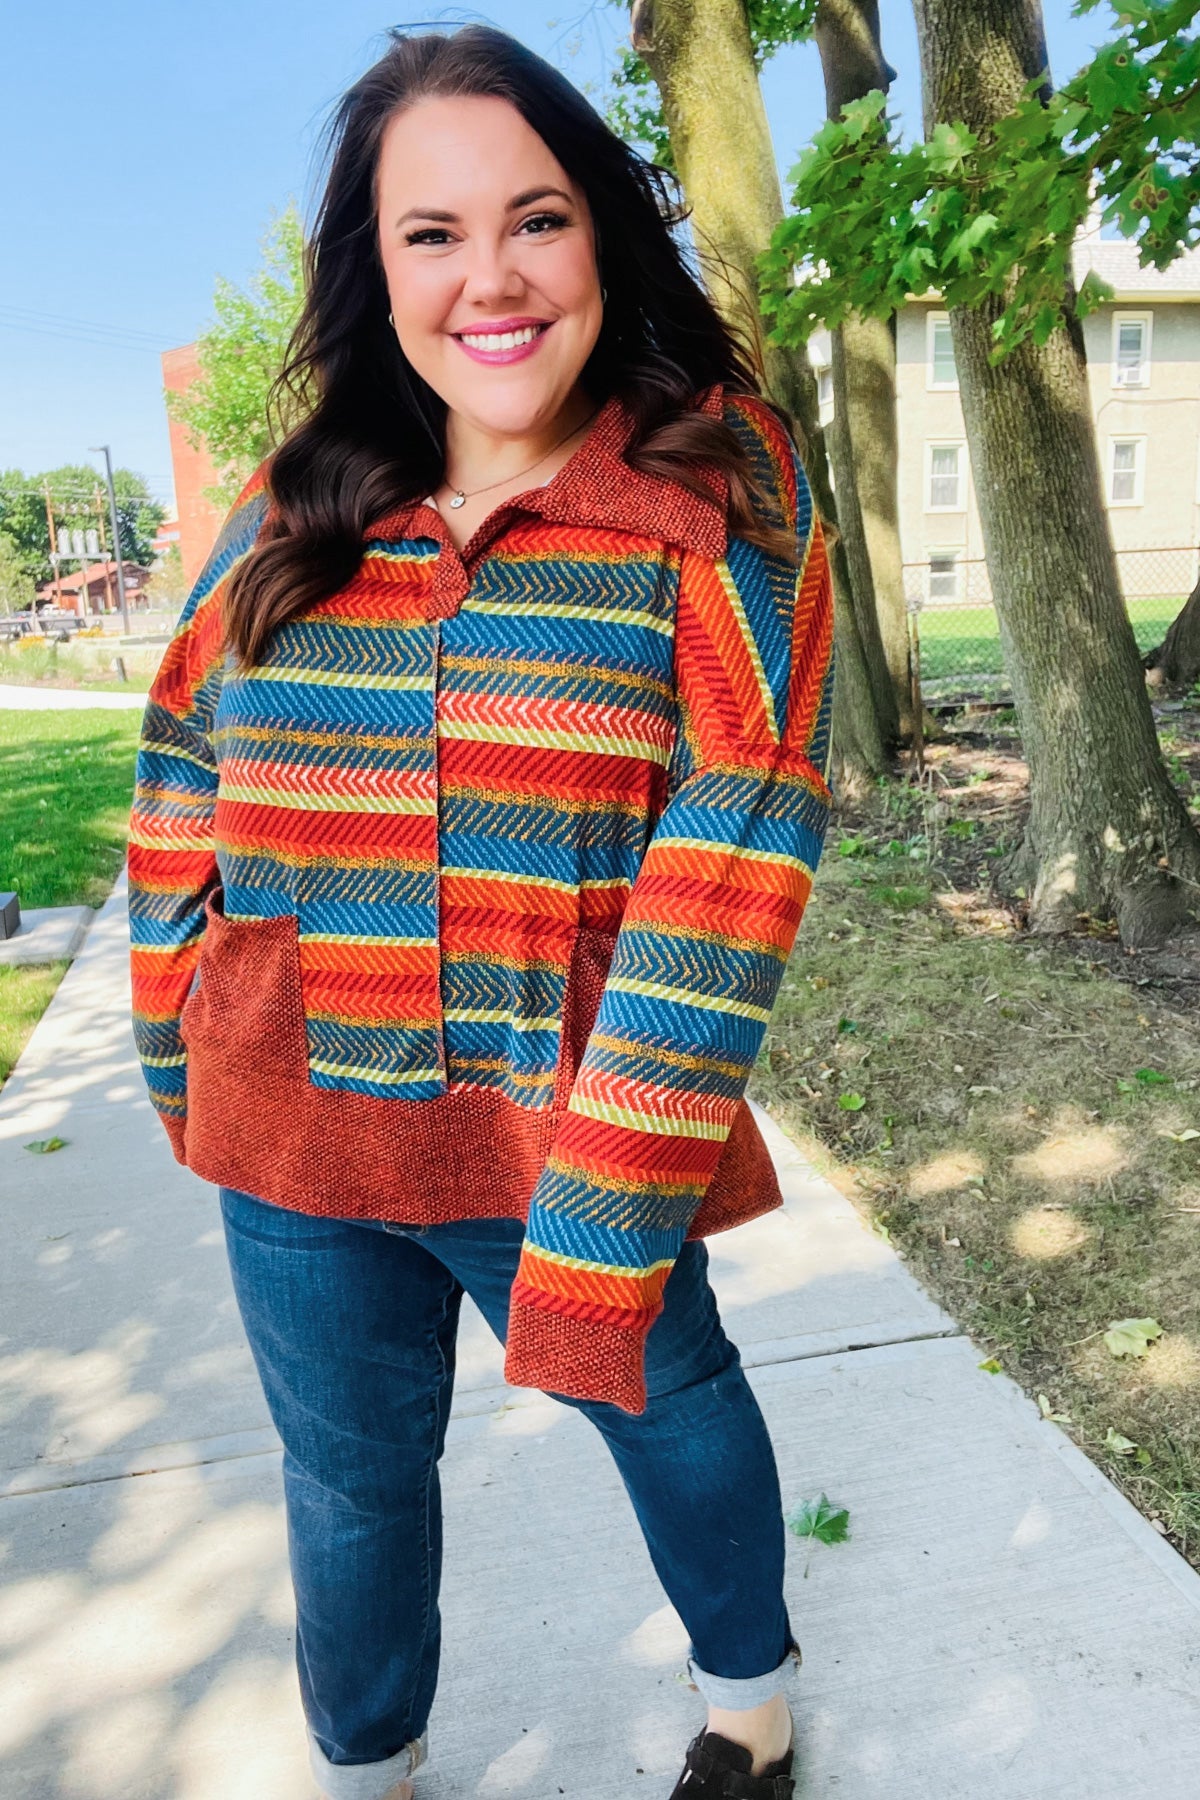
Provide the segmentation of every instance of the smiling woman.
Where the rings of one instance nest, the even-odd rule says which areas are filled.
[[[558,73],[500,31],[473,26],[399,39],[340,104],[302,318],[286,374],[306,416],[246,487],[186,607],[146,708],[130,853],[135,1020],[147,1081],[179,1159],[218,1186],[238,1305],[282,1440],[301,1682],[315,1774],[331,1800],[399,1800],[423,1756],[439,1661],[440,1520],[436,1471],[449,1413],[458,1304],[468,1290],[505,1346],[507,1379],[555,1394],[594,1421],[616,1459],[662,1581],[692,1636],[691,1675],[710,1707],[676,1791],[691,1800],[786,1800],[792,1790],[788,1684],[799,1658],[783,1595],[784,1531],[773,1447],[708,1285],[705,1236],[780,1205],[779,1185],[744,1094],[810,889],[828,821],[833,599],[823,545],[792,431],[680,253],[669,175],[636,157]]]

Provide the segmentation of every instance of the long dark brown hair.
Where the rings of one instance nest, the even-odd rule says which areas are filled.
[[[672,231],[690,216],[673,175],[627,146],[562,74],[510,35],[489,25],[469,24],[449,32],[391,33],[390,49],[344,94],[329,125],[327,180],[307,252],[305,303],[273,396],[274,417],[293,422],[267,466],[269,509],[257,543],[230,579],[225,617],[228,642],[242,666],[258,662],[276,628],[347,585],[359,566],[368,522],[433,491],[443,481],[446,404],[407,361],[388,322],[389,303],[376,232],[376,173],[384,130],[397,112],[428,96],[500,96],[515,107],[587,196],[608,294],[601,331],[579,379],[597,405],[618,392],[635,422],[625,454],[629,465],[712,497],[694,465],[702,461],[727,476],[729,530],[782,556],[795,558],[795,542],[772,507],[736,434],[719,419],[693,410],[699,392],[719,382],[732,391],[763,395],[757,346],[728,325],[690,268]],[[783,408],[766,401],[793,438],[796,429]]]

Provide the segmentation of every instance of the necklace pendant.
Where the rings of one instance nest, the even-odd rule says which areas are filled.
[[[465,502],[465,493],[460,492],[453,496],[450,501],[450,506],[455,509],[461,507]]]

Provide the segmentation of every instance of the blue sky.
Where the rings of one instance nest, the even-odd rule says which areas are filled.
[[[243,283],[258,263],[260,237],[272,213],[292,197],[309,202],[312,156],[323,119],[336,96],[379,54],[388,24],[482,18],[513,33],[587,89],[599,89],[626,26],[626,12],[604,4],[553,13],[554,0],[494,0],[491,11],[416,6],[390,13],[360,0],[206,0],[198,7],[147,0],[58,0],[54,7],[28,4],[8,11],[0,79],[0,146],[8,173],[0,282],[0,467],[32,470],[87,458],[87,446],[109,442],[117,463],[141,471],[159,497],[170,497],[171,477],[158,351],[193,339],[208,319],[215,274]],[[764,91],[782,175],[823,116],[823,94],[815,49],[801,45],[781,53],[764,71]],[[887,53],[899,73],[893,101],[914,131],[919,119],[917,53],[909,0],[882,0]],[[1065,80],[1104,32],[1105,12],[1074,21],[1067,0],[1044,0],[1053,74]]]

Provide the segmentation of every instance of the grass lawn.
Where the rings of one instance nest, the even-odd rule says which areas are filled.
[[[16,889],[24,909],[87,903],[97,907],[107,895],[123,862],[140,720],[139,712],[42,712],[0,711],[0,889]],[[2,1083],[67,968],[65,962],[46,966],[0,968],[0,1079]]]
[[[755,1094],[900,1253],[945,1308],[1047,1409],[1195,1565],[1200,1568],[1200,1026],[1194,1001],[1200,981],[1200,941],[1155,952],[1125,953],[1099,921],[1054,944],[1024,935],[988,890],[988,859],[1015,837],[1023,804],[1023,768],[1014,732],[1009,749],[934,747],[935,786],[901,789],[835,821],[754,1080]],[[1104,1341],[1107,1327],[1122,1319],[1156,1319],[1163,1331],[1145,1355],[1114,1356]],[[1200,793],[1200,715],[1187,745],[1173,726],[1172,764],[1184,793]]]
[[[19,639],[12,643],[0,643],[0,684],[112,692],[147,693],[165,648],[164,644],[122,646],[118,637],[107,635],[94,638],[79,637],[66,644],[35,638]],[[124,663],[126,677],[123,681],[115,665],[118,656]]]
[[[65,961],[46,966],[0,967],[0,1087],[6,1080],[31,1032],[47,1006],[68,966]]]
[[[989,605],[922,608],[918,616],[922,679],[933,682],[955,677],[1003,674],[1003,663],[995,609]],[[1143,653],[1162,641],[1182,604],[1182,598],[1130,599],[1128,609],[1138,648]]]

